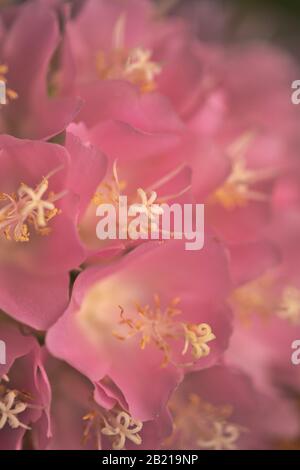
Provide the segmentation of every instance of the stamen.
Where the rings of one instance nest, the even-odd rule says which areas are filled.
[[[236,442],[240,437],[241,433],[241,429],[238,425],[227,423],[222,421],[212,423],[212,437],[207,439],[199,439],[197,442],[200,448],[204,448],[214,450],[237,450]]]
[[[112,444],[112,450],[124,450],[126,445],[127,440],[132,442],[138,446],[142,444],[142,439],[139,433],[143,427],[143,422],[133,419],[130,414],[117,408],[115,408],[109,411],[103,409],[92,412],[83,417],[83,421],[87,421],[87,425],[84,431],[84,443],[86,443],[89,438],[93,430],[96,437],[97,449],[102,450],[101,434],[109,438]]]
[[[142,440],[139,434],[143,426],[142,422],[134,420],[128,413],[122,411],[114,417],[110,417],[107,419],[104,418],[105,426],[101,431],[103,435],[110,436],[114,437],[112,446],[114,450],[120,450],[125,448],[126,438],[132,442],[136,445],[141,445]]]
[[[5,86],[5,97],[0,101],[0,105],[5,105],[14,100],[18,98],[18,96],[17,92]],[[3,64],[0,64],[0,82],[4,83],[6,86],[7,82],[6,75],[8,73],[8,69],[7,65]]]
[[[170,410],[173,416],[174,424],[174,431],[171,437],[167,440],[166,444],[176,444],[177,448],[181,449],[196,448],[200,449],[223,450],[233,450],[237,449],[237,443],[242,433],[247,431],[247,429],[229,420],[233,412],[233,408],[229,405],[215,406],[202,400],[198,394],[191,393],[186,400],[185,397],[181,400],[174,396],[170,403]]]
[[[7,423],[12,429],[24,428],[22,429],[30,430],[30,427],[21,422],[18,416],[24,412],[29,408],[33,408],[33,405],[29,405],[24,399],[28,398],[30,395],[13,390],[8,389],[6,385],[3,383],[0,387],[0,430],[4,428]],[[5,381],[3,382],[9,383],[9,378],[6,374],[0,378]]]
[[[150,50],[142,48],[141,46],[136,48],[132,49],[128,56],[125,66],[124,71],[124,78],[133,83],[139,86],[142,92],[146,93],[155,90],[156,86],[155,81],[155,77],[159,75],[162,70],[161,66],[157,63],[151,60],[152,54]]]
[[[161,66],[157,63],[151,60],[153,52],[142,47],[137,47],[127,50],[124,43],[125,31],[125,15],[121,15],[117,21],[114,30],[112,40],[112,50],[107,54],[100,50],[97,56],[97,69],[101,79],[120,79],[127,80],[139,87],[141,91],[145,93],[152,91],[156,88],[155,79],[161,72]]]
[[[248,283],[236,289],[233,293],[230,299],[230,303],[234,311],[246,326],[250,324],[251,315],[258,315],[265,321],[271,318],[274,314],[278,317],[293,324],[300,324],[300,289],[289,285],[284,288],[279,297],[277,293],[278,289],[275,289],[275,278],[269,274]]]
[[[231,306],[235,313],[245,326],[249,326],[252,315],[259,315],[264,320],[268,320],[276,307],[276,301],[272,293],[273,280],[271,276],[265,275],[234,290],[229,300]]]
[[[232,162],[232,169],[231,173],[223,185],[215,191],[214,195],[208,200],[212,203],[216,203],[220,204],[226,209],[233,209],[237,207],[245,207],[250,201],[261,202],[268,201],[268,196],[263,192],[258,190],[252,189],[252,186],[258,183],[270,180],[276,176],[276,172],[272,169],[256,170],[252,170],[248,168],[245,159],[244,154],[253,138],[254,137],[252,133],[246,133],[230,146],[227,153]]]
[[[197,325],[191,324],[189,325],[184,325],[185,335],[185,344],[182,354],[185,355],[191,345],[192,351],[192,355],[197,359],[208,356],[210,352],[210,348],[207,343],[217,338],[212,332],[211,327],[207,324],[201,324]]]
[[[176,233],[172,232],[168,233],[160,229],[159,225],[160,221],[159,218],[165,213],[161,205],[165,202],[176,199],[183,195],[192,187],[189,185],[177,193],[172,195],[168,195],[163,197],[159,197],[155,189],[159,189],[163,184],[165,184],[174,178],[182,170],[183,166],[180,166],[174,170],[145,190],[142,188],[137,188],[136,197],[129,198],[130,210],[132,214],[142,214],[146,215],[144,224],[141,227],[141,232],[146,233],[150,232],[153,233],[157,232],[161,234],[165,234],[171,238]],[[127,185],[127,182],[119,179],[117,167],[117,160],[115,160],[112,170],[112,175],[111,180],[102,183],[93,198],[93,203],[98,206],[102,204],[110,203],[114,205],[117,212],[119,207],[119,199]],[[120,232],[124,232],[123,228],[121,228]],[[129,237],[132,235],[128,232]]]
[[[112,45],[114,50],[118,50],[123,49],[125,41],[125,34],[126,18],[126,14],[122,13],[117,20],[113,31],[112,38]]]
[[[8,423],[11,428],[14,429],[21,428],[29,430],[30,428],[19,420],[17,415],[24,412],[27,408],[27,404],[17,400],[17,394],[13,391],[9,391],[5,396],[1,398],[0,403],[0,430],[4,428],[5,424]]]
[[[12,239],[16,242],[28,242],[30,238],[29,224],[33,225],[36,232],[41,235],[47,235],[51,232],[47,225],[50,220],[60,213],[54,203],[66,194],[66,191],[56,195],[50,192],[46,199],[43,199],[48,190],[49,183],[48,180],[59,168],[45,177],[37,187],[33,189],[23,183],[21,184],[17,194],[12,194],[0,193],[0,205],[3,201],[7,202],[4,206],[0,208],[0,233],[2,232],[7,240],[11,241]]]
[[[149,227],[149,221],[150,223],[150,229],[153,233],[153,231],[159,231],[159,225],[157,221],[159,216],[163,215],[164,211],[159,204],[155,203],[157,199],[157,194],[155,191],[151,191],[149,198],[145,191],[140,187],[137,191],[138,196],[140,199],[140,203],[136,203],[131,205],[131,209],[134,213],[143,214],[147,217],[147,221],[145,223],[141,228],[142,232],[148,233]]]
[[[119,179],[117,167],[117,160],[115,160],[113,164],[111,180],[102,183],[93,198],[93,203],[98,206],[102,204],[109,203],[113,204],[117,206],[119,202],[119,198],[122,194],[122,191],[125,189],[127,184],[126,181],[120,181]]]
[[[153,343],[163,354],[163,360],[161,366],[165,368],[170,362],[179,366],[188,366],[192,364],[191,362],[181,363],[176,363],[173,358],[174,353],[170,344],[170,340],[182,340],[184,344],[181,354],[182,356],[186,355],[189,350],[194,361],[207,356],[210,352],[210,348],[207,343],[208,343],[216,338],[208,324],[191,324],[175,321],[174,317],[183,313],[177,306],[180,302],[180,298],[174,298],[166,309],[161,309],[161,304],[160,297],[156,294],[154,297],[154,307],[152,308],[148,305],[143,307],[138,303],[134,304],[139,318],[135,319],[125,317],[122,307],[120,325],[126,326],[128,330],[126,335],[116,332],[113,333],[116,338],[120,340],[125,340],[134,336],[140,336],[140,346],[143,351],[148,344]]]

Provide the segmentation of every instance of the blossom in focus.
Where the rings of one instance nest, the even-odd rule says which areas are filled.
[[[202,450],[273,449],[296,446],[300,435],[297,405],[300,394],[299,375],[292,360],[293,343],[300,335],[300,223],[299,108],[291,103],[291,84],[299,74],[299,64],[283,49],[259,38],[254,26],[252,42],[238,34],[243,20],[233,21],[234,7],[222,10],[215,1],[172,2],[161,0],[31,0],[16,2],[8,0],[0,11],[0,80],[6,91],[0,111],[0,345],[6,344],[7,364],[0,366],[0,448],[48,450],[197,449]],[[156,217],[164,214],[163,204],[205,204],[204,249],[189,251],[174,220],[166,230]],[[119,218],[121,197],[147,220],[139,233],[148,237],[132,240],[130,224]],[[116,210],[115,239],[102,240],[98,233],[99,213],[108,203]],[[149,226],[158,237],[148,242]]]
[[[57,319],[67,305],[69,285],[69,271],[78,267],[85,260],[86,252],[78,236],[77,227],[78,218],[85,194],[90,198],[105,172],[106,166],[104,157],[99,153],[83,146],[70,135],[67,142],[72,151],[71,156],[64,147],[54,144],[19,139],[9,136],[0,136],[1,153],[0,158],[2,170],[0,188],[0,230],[1,234],[0,247],[1,266],[0,271],[1,284],[0,299],[1,308],[15,318],[31,326],[41,329],[46,328]],[[81,178],[88,169],[95,172],[95,179],[78,180],[79,174]]]
[[[50,330],[47,336],[47,347],[52,354],[66,361],[94,382],[107,375],[121,389],[128,404],[130,412],[142,419],[151,419],[162,409],[170,392],[182,378],[186,371],[210,366],[218,360],[227,346],[231,328],[230,314],[225,304],[230,284],[225,253],[219,243],[207,235],[206,248],[197,252],[184,251],[183,241],[169,241],[160,246],[152,246],[150,242],[110,266],[88,268],[77,278],[70,305],[66,312]],[[157,384],[150,398],[148,392],[153,381]],[[187,279],[186,270],[191,274]]]

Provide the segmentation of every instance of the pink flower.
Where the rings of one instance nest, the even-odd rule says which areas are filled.
[[[294,414],[295,410],[282,399],[268,398],[255,389],[249,377],[237,369],[224,366],[215,366],[205,370],[187,375],[182,383],[170,399],[169,406],[174,422],[173,434],[167,439],[165,444],[167,448],[176,449],[197,449],[206,450],[269,449],[275,445],[277,440],[285,436],[296,436],[299,426]]]
[[[105,378],[94,385],[82,375],[65,364],[52,358],[47,359],[47,369],[53,388],[53,395],[51,413],[53,424],[53,436],[47,448],[49,450],[92,450],[127,449],[131,450],[148,449],[159,449],[164,438],[171,432],[171,422],[168,413],[164,410],[162,415],[150,421],[143,421],[131,415],[121,392],[109,379]]]
[[[299,378],[292,359],[294,341],[300,338],[300,275],[299,242],[300,230],[299,209],[300,205],[299,170],[295,167],[292,173],[280,179],[274,189],[272,201],[272,222],[267,228],[270,237],[277,246],[282,260],[275,268],[267,270],[259,277],[233,291],[231,298],[231,303],[237,319],[231,345],[228,352],[231,361],[237,364],[253,376],[262,389],[273,390],[275,386],[288,387],[298,393],[300,385]],[[251,352],[246,350],[241,354],[235,355],[245,341],[256,346]]]
[[[30,2],[17,8],[13,16],[13,20],[6,28],[1,46],[0,59],[7,82],[8,96],[7,104],[1,107],[1,117],[0,124],[2,133],[10,133],[19,137],[42,139],[48,139],[62,132],[80,110],[81,102],[72,91],[72,60],[69,53],[67,44],[63,42],[60,34],[58,20],[54,12],[43,2]],[[56,53],[59,64],[57,71],[52,62]]]
[[[0,450],[18,450],[22,449],[25,434],[32,447],[45,448],[47,442],[51,435],[49,413],[51,394],[48,379],[43,365],[42,352],[35,338],[21,334],[19,327],[7,320],[1,319],[1,339],[6,345],[6,365],[0,365]]]
[[[268,269],[273,269],[280,260],[280,252],[278,244],[266,229],[272,220],[272,195],[277,186],[296,166],[299,141],[297,128],[298,111],[290,102],[290,86],[298,68],[287,54],[262,44],[223,49],[219,48],[212,62],[209,73],[214,84],[208,93],[204,105],[200,106],[190,119],[188,124],[191,130],[191,140],[194,140],[194,155],[189,162],[193,171],[193,193],[197,201],[206,202],[206,219],[216,232],[218,236],[228,247],[231,259],[231,273],[234,280],[238,285],[260,276]],[[238,73],[245,73],[245,80],[236,79]]]
[[[163,27],[153,20],[155,12],[152,2],[145,0],[130,0],[125,3],[119,0],[108,1],[104,0],[87,0],[79,12],[67,25],[67,31],[77,67],[77,82],[81,83],[100,79],[124,80],[134,83],[144,92],[151,91],[156,88],[156,78],[161,71],[161,67],[152,56],[153,52],[150,48]]]
[[[225,161],[214,170],[210,165],[206,164],[207,158],[195,160],[193,167],[195,174],[194,192],[197,198],[206,196],[208,205],[207,218],[222,239],[230,244],[254,242],[263,239],[265,226],[270,218],[270,209],[272,189],[280,177],[287,171],[293,167],[299,145],[297,126],[299,112],[290,103],[290,86],[298,69],[288,55],[262,44],[256,45],[230,49],[220,52],[212,72],[217,84],[211,92],[209,97],[219,94],[219,125],[210,132],[210,136]],[[190,122],[194,131],[207,136],[206,120],[201,118],[202,113],[206,116],[204,107]],[[214,185],[209,186],[203,175],[199,176],[203,167]],[[245,75],[245,80],[237,79],[238,71]]]
[[[174,239],[174,227],[171,223],[168,234],[163,231],[161,221],[155,222],[155,216],[164,214],[163,204],[180,204],[182,209],[184,203],[192,203],[192,198],[190,193],[191,185],[191,169],[183,163],[179,163],[175,155],[173,159],[168,157],[173,153],[162,155],[164,145],[161,141],[161,150],[157,147],[156,154],[148,154],[149,149],[147,141],[143,142],[143,134],[136,130],[132,136],[132,129],[124,126],[122,133],[124,138],[129,137],[130,141],[123,149],[119,148],[115,151],[107,149],[108,145],[116,146],[116,142],[120,142],[120,131],[116,128],[108,137],[106,148],[108,158],[108,170],[105,177],[98,186],[85,212],[80,220],[79,231],[83,244],[90,249],[90,261],[101,257],[106,253],[111,256],[119,253],[146,240],[133,241],[130,232],[130,224],[134,217],[127,218],[127,213],[130,208],[146,215],[146,219],[142,229],[146,234],[151,225],[160,240],[163,234]],[[101,219],[97,214],[99,207],[114,206],[116,213],[116,240],[99,240],[97,233],[97,225]],[[89,141],[90,134],[84,128],[83,124],[69,126],[69,130]],[[127,198],[126,220],[119,220],[121,199]],[[137,146],[140,150],[139,156],[133,157]],[[159,136],[156,143],[159,144]]]
[[[88,131],[88,140],[100,147],[102,151],[115,158],[125,151],[130,151],[131,157],[135,159],[145,156],[151,156],[156,153],[169,151],[181,142],[182,136],[185,130],[183,123],[174,111],[169,102],[162,96],[155,93],[140,95],[137,89],[132,85],[123,81],[98,81],[88,85],[81,93],[86,103],[79,116],[77,121],[84,124]]]
[[[274,313],[272,314],[271,300],[275,303],[273,296],[269,300],[269,304],[260,300],[258,307],[252,307],[250,320],[240,323],[240,316],[250,315],[250,302],[242,304],[238,302],[236,293],[234,306],[237,317],[230,346],[226,356],[228,361],[250,375],[258,389],[269,395],[280,395],[286,388],[299,394],[299,377],[296,366],[292,362],[292,355],[294,351],[292,345],[300,336],[300,328],[285,317],[292,313],[291,306],[296,301],[299,294],[299,289],[287,285],[278,295],[279,301],[274,307]],[[248,291],[244,290],[245,296],[251,288],[247,285]],[[260,295],[255,290],[252,295]],[[245,349],[245,344],[251,345]],[[267,291],[266,296],[271,294]],[[240,290],[239,295],[243,295]]]
[[[112,204],[118,209],[120,196],[127,196],[129,205],[146,205],[151,200],[151,206],[177,202],[181,204],[191,202],[191,172],[187,162],[190,151],[186,136],[186,128],[165,99],[155,93],[142,95],[130,84],[122,81],[99,81],[90,88],[87,98],[87,104],[80,115],[78,123],[69,125],[68,131],[76,135],[85,143],[92,143],[108,156],[108,171],[105,178],[98,187],[94,197],[80,223],[80,233],[83,243],[92,250],[90,254],[102,257],[104,249],[112,256],[112,248],[116,245],[116,254],[133,243],[118,239],[116,243],[99,241],[96,235],[96,227],[100,217],[96,217],[96,209],[102,204]]]
[[[207,236],[205,248],[196,252],[184,251],[184,244],[180,241],[170,241],[159,247],[148,244],[123,257],[119,263],[113,263],[109,266],[90,268],[84,271],[76,281],[70,306],[62,317],[50,330],[47,337],[48,348],[54,356],[64,359],[95,383],[106,375],[119,387],[125,398],[131,413],[143,420],[152,419],[163,407],[169,395],[186,371],[206,367],[215,363],[226,348],[230,331],[230,316],[224,304],[230,286],[226,259],[221,245]],[[148,391],[154,381],[157,385],[149,397]]]
[[[2,170],[0,180],[0,230],[1,234],[0,251],[1,262],[0,275],[1,282],[0,301],[1,308],[15,318],[38,329],[45,329],[57,319],[68,303],[69,271],[76,268],[84,261],[86,254],[77,232],[77,222],[81,210],[86,205],[104,174],[106,168],[103,156],[91,148],[85,147],[77,139],[70,134],[67,139],[67,146],[71,152],[72,157],[63,146],[35,141],[21,140],[8,136],[0,136],[0,158]],[[93,177],[81,179],[87,173]]]
[[[206,47],[202,47],[189,32],[189,24],[176,17],[170,18],[164,16],[161,21],[159,7],[147,0],[130,0],[125,3],[118,0],[109,1],[105,0],[87,0],[81,10],[67,23],[66,30],[76,65],[76,82],[81,95],[85,96],[88,91],[96,88],[96,84],[102,81],[117,81],[121,80],[131,83],[143,94],[157,91],[168,97],[180,116],[186,120],[202,103],[207,91],[208,85],[206,78],[207,66],[215,54]]]
[[[0,366],[0,448],[17,449],[262,449],[278,447],[283,439],[294,439],[299,431],[292,398],[299,395],[300,380],[292,360],[295,340],[300,338],[300,221],[299,108],[291,104],[291,86],[300,69],[286,52],[259,41],[237,44],[220,41],[232,10],[220,11],[214,2],[187,2],[183,5],[147,0],[32,0],[0,9],[0,82],[6,83],[6,103],[0,104],[0,301],[0,346],[6,343],[7,363]],[[188,240],[186,217],[182,228],[172,216],[168,228],[159,217],[168,209],[163,204],[205,203],[204,248],[189,252],[187,242],[197,243],[200,229],[196,222],[195,240]],[[116,216],[114,227],[102,220],[108,203]],[[144,215],[144,226],[131,224],[137,213]],[[127,196],[126,220],[122,219],[123,196]],[[209,43],[199,39],[208,36],[215,40]]]
[[[291,164],[291,158],[285,159],[288,148],[292,149],[295,139],[296,114],[286,96],[295,67],[291,60],[280,52],[262,45],[245,48],[242,55],[240,50],[203,45],[188,34],[180,22],[169,23],[152,44],[154,55],[163,66],[155,81],[157,89],[169,98],[182,118],[189,124],[190,131],[185,138],[189,143],[188,147],[179,142],[168,154],[183,157],[193,167],[193,192],[198,202],[207,202],[206,217],[221,239],[229,243],[232,260],[232,274],[238,284],[254,277],[278,262],[277,250],[265,237],[264,228],[270,212],[270,196],[273,184],[281,173]],[[149,19],[148,11],[143,4],[140,10],[148,35],[135,30],[132,39],[129,25],[133,16],[130,8],[122,18],[120,5],[106,2],[96,3],[91,0],[68,26],[73,52],[78,62],[79,88],[87,103],[80,116],[82,120],[89,128],[88,139],[116,158],[121,155],[123,149],[130,148],[131,155],[142,156],[145,147],[148,153],[159,152],[151,146],[156,143],[155,136],[139,135],[126,127],[127,123],[140,130],[154,131],[136,111],[138,106],[126,105],[137,101],[137,96],[122,80],[137,84],[119,69],[102,76],[97,70],[95,57],[111,56],[114,41],[118,35],[122,36],[128,50],[134,45],[146,44],[157,24]],[[248,87],[233,79],[232,68],[247,69],[242,63],[251,64],[251,70],[261,69],[261,79],[255,74],[247,74]],[[153,92],[140,96],[139,107],[155,101]],[[98,26],[98,18],[107,20],[101,35]],[[267,95],[267,106],[261,110],[262,95]],[[125,122],[102,122],[110,117]],[[266,88],[265,81],[272,81],[272,86]],[[158,107],[152,106],[153,111],[158,115]],[[146,145],[143,149],[138,143],[144,141]],[[249,259],[253,268],[247,270]],[[162,105],[163,101],[157,97],[156,102]],[[176,73],[176,83],[171,78]],[[159,41],[163,35],[165,44]],[[164,151],[164,162],[168,161]]]

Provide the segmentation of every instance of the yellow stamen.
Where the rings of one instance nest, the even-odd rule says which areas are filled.
[[[113,166],[112,171],[112,175],[111,180],[105,182],[100,185],[99,189],[96,193],[93,198],[93,202],[96,206],[106,203],[110,203],[116,205],[118,204],[120,195],[121,195],[123,190],[125,189],[127,185],[126,181],[120,181],[118,176],[117,165],[117,160],[115,160]]]
[[[163,354],[163,360],[161,365],[164,367],[170,362],[174,363],[172,347],[170,345],[170,340],[182,340],[184,344],[181,354],[182,356],[186,355],[189,350],[194,361],[209,355],[210,351],[208,343],[216,338],[210,326],[204,323],[198,324],[192,324],[176,321],[174,317],[182,313],[178,306],[180,302],[180,298],[174,298],[166,309],[161,309],[161,304],[160,297],[156,294],[154,297],[154,306],[153,308],[148,305],[142,306],[138,303],[135,304],[137,315],[137,319],[128,318],[124,316],[124,311],[121,307],[121,316],[120,325],[125,326],[129,331],[124,335],[118,332],[114,332],[114,336],[120,340],[125,340],[137,335],[140,337],[140,345],[141,349],[145,349],[148,344],[153,343]],[[185,363],[176,365],[191,365],[191,361]]]
[[[116,23],[113,35],[113,42],[111,51],[107,53],[100,51],[97,56],[96,66],[101,79],[121,79],[126,80],[138,86],[143,93],[152,91],[156,88],[155,77],[161,73],[161,66],[152,60],[152,52],[142,47],[136,47],[129,50],[125,48],[124,41],[125,19],[124,15],[121,15]]]
[[[276,175],[273,169],[252,170],[248,168],[245,158],[245,153],[253,139],[253,133],[246,133],[229,147],[227,153],[232,163],[232,169],[230,175],[222,186],[218,188],[209,200],[210,203],[215,204],[220,204],[226,209],[230,210],[239,207],[244,207],[251,201],[264,202],[268,200],[268,196],[263,192],[254,188],[253,185],[262,182],[270,180]]]
[[[164,233],[160,228],[160,216],[164,215],[164,211],[162,204],[170,200],[173,200],[183,195],[190,189],[190,185],[186,186],[182,190],[175,194],[167,195],[163,197],[159,197],[157,193],[154,189],[158,189],[177,175],[182,170],[182,166],[180,166],[146,189],[138,188],[135,195],[129,198],[130,210],[132,214],[145,215],[145,221],[141,225],[141,233],[155,232]],[[120,197],[127,185],[127,181],[119,179],[117,167],[117,160],[113,164],[111,180],[102,183],[91,201],[98,206],[102,204],[113,204],[118,212]],[[173,233],[167,234],[171,237]],[[128,231],[129,239],[131,234]],[[122,227],[120,232],[124,232]]]
[[[11,101],[15,100],[19,97],[18,96],[17,92],[7,87],[7,81],[6,76],[8,72],[8,66],[4,64],[0,64],[0,83],[4,84],[5,88],[5,95],[6,96],[2,97],[2,100],[0,104],[5,105],[9,103]]]
[[[42,235],[47,235],[50,230],[47,226],[48,222],[60,212],[55,205],[55,201],[63,197],[64,193],[57,195],[49,193],[48,197],[44,199],[45,194],[47,193],[49,184],[48,178],[53,172],[47,177],[42,179],[41,183],[34,189],[22,183],[16,195],[12,194],[0,193],[0,233],[2,232],[6,239],[10,241],[13,240],[16,242],[28,242],[30,238],[29,224],[33,225],[36,232]],[[1,201],[6,203],[1,207]]]
[[[197,325],[193,324],[184,325],[185,335],[185,345],[182,354],[185,355],[191,345],[193,357],[197,359],[208,356],[210,352],[210,348],[207,343],[217,338],[212,332],[211,327],[207,324],[201,324]]]

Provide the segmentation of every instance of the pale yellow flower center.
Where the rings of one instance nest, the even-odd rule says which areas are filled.
[[[41,235],[46,235],[50,233],[50,229],[48,226],[49,221],[60,212],[55,206],[55,202],[63,196],[66,192],[56,195],[50,193],[46,196],[48,191],[49,183],[48,179],[50,175],[42,179],[41,183],[37,185],[34,189],[22,183],[19,188],[16,194],[0,193],[0,233],[9,241],[13,240],[16,242],[28,242],[30,239],[30,231],[29,226],[32,225],[36,232]]]
[[[101,79],[121,79],[126,80],[138,86],[142,92],[146,93],[155,90],[156,86],[156,78],[161,72],[161,66],[156,62],[152,60],[152,51],[142,47],[135,47],[128,50],[124,44],[125,16],[121,14],[114,28],[112,49],[107,53],[100,51],[97,56],[96,66],[99,75]]]
[[[180,355],[185,356],[189,351],[194,361],[204,357],[208,356],[210,352],[210,346],[207,344],[216,338],[212,331],[211,326],[205,323],[194,324],[177,321],[176,317],[182,313],[178,306],[180,302],[180,298],[174,298],[165,309],[162,308],[159,295],[154,295],[154,306],[147,305],[142,306],[138,303],[135,304],[137,314],[136,318],[129,318],[125,316],[123,309],[121,311],[120,327],[125,327],[128,329],[124,333],[115,331],[114,336],[120,340],[125,340],[137,335],[140,339],[140,345],[141,349],[145,349],[148,344],[153,343],[164,355],[162,366],[166,366],[170,362],[174,362],[170,341],[175,340],[183,340],[183,348]],[[190,365],[189,361],[180,365]]]
[[[248,168],[244,155],[253,138],[252,133],[246,133],[228,148],[227,153],[231,161],[231,172],[224,184],[217,189],[214,194],[210,197],[209,202],[213,204],[219,204],[229,210],[240,207],[246,206],[250,201],[259,202],[264,202],[268,200],[268,196],[263,191],[255,189],[255,185],[262,182],[270,180],[274,177],[275,173],[273,169],[266,169],[256,170]]]

